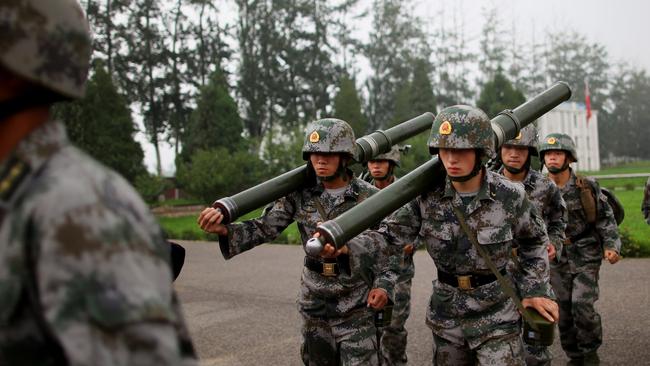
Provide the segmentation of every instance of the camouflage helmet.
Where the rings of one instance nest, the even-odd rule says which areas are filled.
[[[80,98],[84,95],[90,57],[92,50],[88,24],[77,0],[12,0],[0,2],[0,64],[11,72],[62,96],[70,98]]]
[[[574,162],[578,162],[575,144],[571,137],[565,134],[559,133],[551,133],[545,137],[543,141],[539,145],[539,149],[540,158],[543,162],[544,157],[543,156],[545,151],[554,150],[559,150],[568,152],[569,156]]]
[[[506,141],[502,146],[524,146],[528,147],[532,155],[538,156],[537,145],[538,147],[538,134],[536,129],[534,125],[529,125],[522,128],[518,136],[513,139]]]
[[[393,163],[397,166],[400,166],[400,160],[401,154],[398,145],[392,145],[391,150],[385,153],[378,155],[370,160],[370,161],[379,160],[385,160],[389,161]]]
[[[464,149],[482,149],[486,156],[490,157],[494,156],[494,133],[491,126],[491,122],[489,118],[481,109],[465,105],[455,105],[443,109],[436,117],[433,124],[428,144],[430,153],[437,154],[440,148]]]
[[[350,158],[354,159],[356,155],[356,142],[353,129],[348,123],[342,120],[333,118],[327,118],[318,120],[312,123],[307,127],[305,139],[302,151],[304,160],[309,160],[309,154],[314,152],[331,153],[340,153],[347,154]]]

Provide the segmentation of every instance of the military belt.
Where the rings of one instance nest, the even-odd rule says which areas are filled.
[[[593,236],[593,232],[592,228],[588,228],[581,233],[577,235],[569,237],[566,238],[564,243],[565,245],[569,245],[587,237],[592,236]]]
[[[438,269],[437,273],[439,281],[448,285],[463,290],[470,290],[493,282],[497,280],[496,276],[492,274],[468,274],[458,275],[449,273]],[[507,270],[503,269],[499,272],[505,276]]]
[[[337,265],[336,259],[326,259],[323,261],[319,260],[306,256],[304,260],[304,266],[310,270],[319,274],[326,277],[335,277],[340,273],[338,263]]]

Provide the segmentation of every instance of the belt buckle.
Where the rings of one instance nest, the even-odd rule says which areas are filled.
[[[332,277],[336,276],[335,268],[336,264],[337,263],[323,263],[323,270],[322,275],[328,277]]]
[[[471,290],[473,289],[471,283],[471,275],[459,275],[458,277],[457,275],[458,288],[462,290]]]

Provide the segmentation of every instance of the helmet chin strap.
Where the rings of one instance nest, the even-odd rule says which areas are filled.
[[[547,168],[550,173],[555,174],[561,173],[569,168],[570,164],[568,157],[565,154],[565,159],[563,165],[560,167],[559,168],[555,167],[551,167],[547,165]],[[542,160],[543,162],[543,158],[542,156]]]
[[[375,180],[380,181],[384,181],[390,178],[393,174],[394,167],[393,163],[389,163],[389,168],[386,174],[387,175],[385,175],[381,177],[371,177]]]
[[[519,174],[530,169],[531,159],[531,158],[530,154],[529,154],[526,161],[522,167],[520,168],[516,168],[512,166],[506,165],[508,164],[503,163],[504,168],[509,172],[512,174]]]
[[[343,181],[347,182],[349,178],[349,175],[347,167],[347,159],[346,159],[341,156],[341,159],[338,166],[337,170],[332,175],[323,177],[319,177],[322,181],[329,182],[335,180],[340,177],[341,177]]]
[[[451,181],[458,182],[465,182],[471,179],[477,175],[481,170],[482,169],[481,158],[480,154],[477,149],[475,152],[476,156],[475,163],[473,168],[471,172],[467,175],[458,177],[448,176]]]
[[[548,171],[553,174],[557,174],[562,172],[568,169],[569,168],[569,164],[565,162],[560,168],[552,167],[547,166]]]

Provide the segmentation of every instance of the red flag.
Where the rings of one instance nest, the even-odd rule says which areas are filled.
[[[591,109],[591,105],[589,89],[588,81],[589,80],[585,79],[585,96],[586,114],[586,118],[587,124],[592,115]]]

